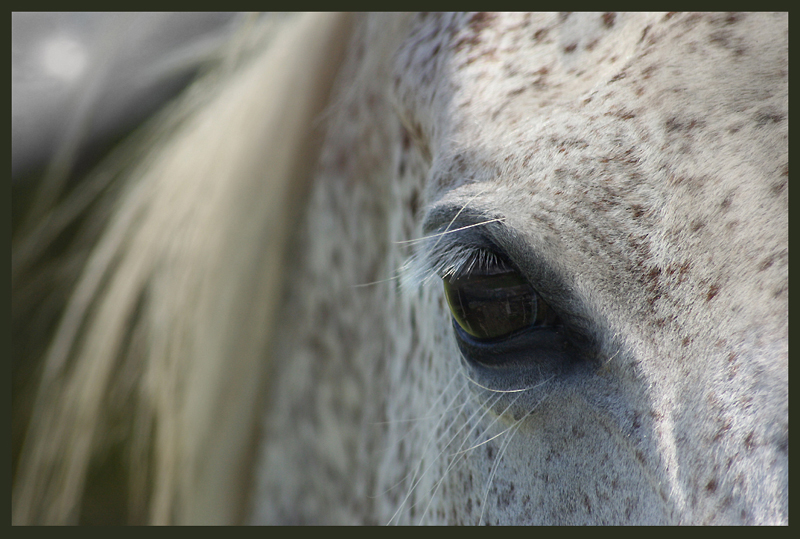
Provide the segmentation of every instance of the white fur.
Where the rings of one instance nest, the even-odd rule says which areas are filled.
[[[153,523],[462,523],[534,524],[633,523],[788,523],[788,130],[788,25],[786,15],[510,15],[446,16],[379,15],[364,17],[309,15],[290,23],[261,57],[223,81],[210,99],[173,129],[128,179],[102,237],[94,246],[44,361],[44,372],[12,496],[13,522],[76,522],[90,461],[115,441],[114,422],[121,422],[131,472],[130,513]],[[556,306],[590,339],[593,355],[575,375],[563,378],[523,369],[498,392],[472,376],[458,348],[438,278],[491,259],[464,243],[463,218],[504,246],[544,299]],[[308,134],[324,127],[322,146]]]

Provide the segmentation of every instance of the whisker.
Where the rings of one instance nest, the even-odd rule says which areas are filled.
[[[459,455],[465,453],[461,449],[469,440],[469,435],[467,435],[458,450],[447,457],[452,457],[449,462],[447,467],[440,478],[437,482],[433,491],[430,496],[428,504],[420,520],[421,524],[433,501],[435,495],[447,475],[454,465]],[[487,431],[500,420],[500,418],[519,398],[519,396],[503,410],[503,413],[496,417],[487,425],[485,430]],[[486,411],[481,417],[481,421],[484,415],[489,412],[494,403],[491,405],[486,407]],[[480,425],[480,420],[473,428],[473,433]],[[499,395],[495,402],[496,403],[499,399]],[[482,405],[485,406],[486,402]]]
[[[392,420],[384,421],[372,422],[373,425],[388,425],[400,423],[406,423],[418,421],[425,419],[430,419],[441,416],[441,414],[437,414],[416,418],[412,418]],[[455,373],[451,378],[444,388],[440,391],[439,395],[430,406],[433,410],[437,406],[439,402],[448,392],[452,384],[459,379],[459,373]],[[449,410],[446,407],[444,411]]]
[[[480,411],[480,407],[474,411],[459,429],[454,433],[444,446],[444,447],[427,467],[422,472],[419,478],[413,483],[408,492],[395,513],[386,525],[391,524],[391,523],[397,516],[407,502],[412,493],[420,483],[430,469],[438,460],[455,439],[474,418]],[[488,413],[489,407],[483,413],[478,420],[478,422]],[[430,440],[426,447],[427,448],[433,440]],[[468,399],[465,403],[465,405],[470,401]],[[419,466],[416,471],[419,472]],[[423,464],[420,461],[420,466]]]
[[[461,208],[451,220],[445,229],[445,233],[449,230],[452,225],[460,215],[466,208],[470,203],[485,192],[489,188],[488,187],[482,190],[467,200]],[[435,248],[438,244],[441,239],[441,237],[444,233],[439,235],[436,244],[432,247]]]
[[[482,525],[483,521],[483,516],[485,512],[488,495],[492,482],[500,463],[514,436],[518,431],[524,420],[524,418],[517,421],[517,422],[514,426],[515,428],[503,442],[500,449],[498,456],[493,465],[487,482],[487,485],[482,504],[481,513],[479,520],[478,525]]]
[[[497,218],[488,220],[484,222],[467,225],[451,230],[452,225],[472,201],[484,193],[486,190],[485,188],[468,199],[450,221],[444,231],[419,238],[397,242],[400,244],[409,244],[414,245],[436,237],[436,241],[429,251],[435,250],[444,235],[454,232],[505,220],[502,218]],[[430,274],[424,277],[420,277],[419,274],[428,274],[432,270],[422,270],[422,266],[419,272],[409,272],[412,273],[418,273],[416,279],[409,275],[410,280],[421,281],[423,285],[427,284],[431,277]],[[416,257],[412,257],[404,267],[412,265]]]
[[[477,223],[467,225],[454,229],[446,229],[445,231],[409,240],[405,240],[394,242],[397,244],[414,244],[421,243],[430,239],[454,233],[475,227],[497,222],[505,222],[505,217],[500,217]]]
[[[374,499],[387,493],[399,486],[410,476],[414,475],[411,481],[413,491],[414,485],[414,479],[419,471],[419,466],[415,469],[410,471],[397,482],[381,493],[374,496],[367,496],[370,498]],[[456,392],[453,398],[448,404],[444,412],[440,415],[439,420],[433,429],[433,432],[437,432],[439,427],[446,416],[446,412],[453,409],[450,407],[455,400],[463,393],[467,386],[463,386],[460,390]],[[430,438],[428,442],[423,449],[422,453],[424,454],[428,447],[434,442],[439,440],[446,435],[448,429],[444,428],[438,438]],[[388,450],[407,437],[415,430],[411,429],[390,447],[386,447],[378,452],[383,452]],[[468,401],[464,401],[457,409],[461,409],[466,405]],[[458,378],[458,375],[456,374],[448,385]],[[443,395],[447,392],[442,391],[441,395]],[[387,525],[391,523],[391,519],[387,524]],[[453,417],[453,422],[456,420]]]
[[[545,384],[551,380],[555,377],[555,375],[551,376],[545,380],[535,385],[529,387],[517,389],[507,390],[503,390],[493,389],[482,385],[478,382],[470,377],[467,373],[463,373],[465,378],[470,382],[480,388],[493,393],[507,394],[508,393],[519,393],[533,390]]]
[[[467,404],[467,400],[457,408],[452,407],[453,403],[459,398],[466,388],[465,386],[458,390],[439,416],[439,420],[434,427],[434,432],[438,429],[442,422],[445,418],[447,413],[453,410],[460,410]],[[387,451],[406,438],[413,433],[416,428],[422,423],[420,422],[411,429],[409,429],[406,433],[390,446],[378,450],[378,454]],[[409,419],[405,420],[398,420],[395,422],[385,422],[373,423],[376,424],[398,424],[398,423],[414,421],[414,419]],[[440,397],[435,401],[432,407],[434,407],[440,398],[446,394],[446,389],[440,393]],[[448,388],[451,383],[459,378],[457,373],[448,384]],[[434,415],[427,417],[432,418],[438,417]],[[427,449],[428,445],[422,450]]]
[[[405,505],[409,497],[432,464],[427,467],[421,474],[419,480],[417,480],[417,475],[420,474],[420,469],[424,463],[421,459],[419,465],[415,468],[410,487],[406,496],[391,519],[386,524],[389,525],[396,518],[400,511]],[[423,456],[427,450],[434,442],[438,442],[447,435],[449,429],[457,419],[457,415],[452,420],[452,422],[445,427],[438,436],[431,437],[426,444],[421,453]],[[456,394],[450,404],[466,390],[467,386],[463,386]],[[443,414],[440,420],[433,430],[434,433],[438,431],[439,427],[446,416]],[[468,398],[459,408],[460,411],[469,402]],[[447,442],[446,447],[451,443],[452,440]],[[461,429],[453,435],[457,436]],[[409,432],[404,437],[411,433]]]
[[[427,515],[435,496],[448,474],[455,464],[456,460],[456,457],[452,457],[449,461],[441,476],[434,486],[424,510],[419,520],[420,525],[425,519],[425,515]],[[488,406],[484,412],[469,432],[465,434],[464,439],[459,447],[460,450],[467,442],[470,436],[475,430],[479,428],[484,416],[488,413],[492,406]],[[454,436],[440,453],[436,458],[439,459],[455,438]],[[454,455],[458,455],[458,450],[457,452],[447,456],[444,458],[448,458]],[[463,424],[465,426],[470,422],[468,421]]]
[[[505,429],[496,435],[484,441],[474,445],[470,447],[459,451],[451,455],[456,456],[460,454],[466,453],[486,444],[508,432],[517,425],[515,424]]]
[[[483,517],[486,507],[486,501],[488,498],[488,493],[495,474],[500,462],[501,462],[504,454],[507,450],[512,440],[527,417],[535,411],[550,395],[544,395],[528,413],[517,421],[514,426],[515,428],[504,441],[499,452],[498,457],[493,466],[487,481],[487,486],[483,500],[481,513],[478,524],[481,525],[483,521]]]
[[[617,357],[622,350],[622,345],[619,345],[617,351],[603,362],[600,368],[601,369],[605,369],[610,362]],[[620,334],[616,332],[615,332],[611,338],[612,341]]]
[[[404,244],[415,245],[431,239],[468,229],[496,222],[504,222],[505,218],[501,217],[488,220],[480,223],[476,223],[450,230],[448,224],[448,229],[444,231],[419,238],[394,242],[396,244]],[[413,256],[398,270],[394,276],[384,279],[366,283],[352,285],[351,288],[361,288],[394,281],[402,278],[403,272],[413,265]],[[430,274],[423,279],[424,284],[434,275]]]
[[[351,288],[361,288],[394,281],[400,278],[400,274],[384,279],[376,281],[361,284],[351,285]]]

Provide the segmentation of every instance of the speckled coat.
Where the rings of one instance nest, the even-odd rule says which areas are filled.
[[[755,524],[788,522],[788,18],[786,14],[487,14],[360,17],[330,110],[328,130],[303,227],[296,235],[289,288],[279,318],[254,497],[253,522],[325,523],[572,524]],[[491,382],[512,394],[487,390],[462,356],[437,274],[443,243],[452,249],[486,239],[508,257],[542,297],[585,339],[568,371],[529,350],[522,365],[492,373]],[[437,241],[411,241],[450,229],[454,223],[478,232],[445,234]]]
[[[112,523],[755,524],[788,524],[788,14],[551,14],[338,15],[325,13],[252,20],[225,49],[231,56],[83,180],[90,189],[54,208],[23,243],[12,244],[12,269],[35,259],[66,230],[90,228],[73,251],[32,274],[54,334],[37,340],[45,356],[26,358],[37,378],[28,395],[15,391],[12,433],[22,433],[12,485],[12,524]],[[550,313],[530,324],[512,325],[511,302],[488,301],[503,333],[471,336],[450,309],[454,283],[503,273],[523,297],[526,311]],[[12,298],[35,299],[12,277]],[[278,29],[250,42],[249,29],[268,29]],[[13,328],[27,326],[15,307]]]

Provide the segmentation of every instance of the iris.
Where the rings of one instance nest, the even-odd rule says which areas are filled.
[[[454,320],[467,334],[479,340],[490,340],[501,339],[526,328],[540,326],[552,326],[557,324],[557,318],[555,314],[520,273],[511,268],[495,266],[461,276],[443,278],[445,294]]]

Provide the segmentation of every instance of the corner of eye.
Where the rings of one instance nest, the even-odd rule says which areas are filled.
[[[399,276],[400,289],[404,292],[412,292],[417,290],[430,282],[439,276],[438,272],[430,264],[426,256],[414,255],[398,270]]]

